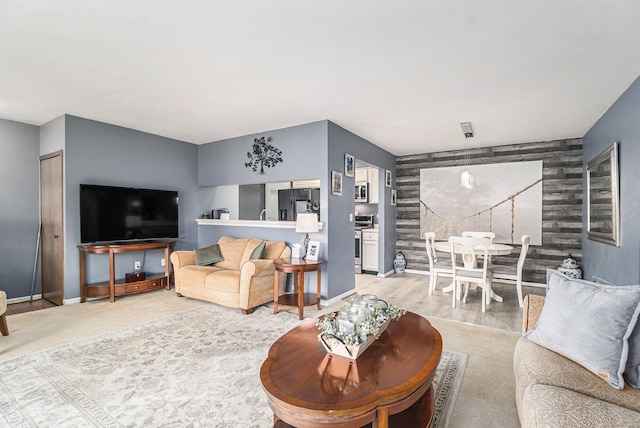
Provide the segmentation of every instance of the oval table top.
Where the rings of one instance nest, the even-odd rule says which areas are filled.
[[[277,418],[294,426],[362,426],[380,417],[381,409],[385,417],[403,411],[422,398],[430,388],[442,351],[442,337],[425,318],[410,312],[392,321],[378,339],[355,360],[327,353],[318,339],[319,331],[314,321],[307,322],[289,331],[273,344],[261,368],[261,380],[267,395],[269,403]]]
[[[492,243],[488,248],[488,255],[508,255],[513,251],[513,247],[509,245],[496,243]],[[450,243],[447,241],[434,241],[434,247],[436,251],[445,252],[450,252]],[[456,244],[454,248],[455,253],[459,254],[463,253],[464,249],[463,245]]]

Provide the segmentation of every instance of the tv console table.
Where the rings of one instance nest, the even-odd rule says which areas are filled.
[[[116,296],[132,294],[163,288],[170,289],[170,280],[171,276],[169,256],[173,249],[176,241],[152,241],[148,242],[119,243],[90,245],[79,245],[80,259],[80,281],[81,303],[85,302],[85,298],[93,298],[110,297],[110,302],[114,302]],[[165,249],[165,272],[148,276],[143,280],[127,283],[124,278],[116,280],[115,275],[115,253],[147,251],[147,250]],[[86,254],[109,254],[109,282],[87,284],[85,276],[85,258]]]

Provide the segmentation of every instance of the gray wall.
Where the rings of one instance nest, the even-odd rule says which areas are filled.
[[[348,177],[344,175],[344,153],[352,154],[357,159],[379,168],[379,197],[377,222],[379,226],[378,238],[380,273],[388,272],[393,269],[393,261],[396,249],[396,207],[390,204],[392,187],[388,189],[385,185],[384,174],[386,169],[392,171],[395,187],[395,156],[360,137],[331,122],[329,122],[329,179],[332,170],[343,173],[343,196],[330,196],[331,210],[329,219],[331,226],[329,238],[331,250],[331,263],[339,268],[331,272],[331,279],[335,284],[336,296],[355,287],[354,268],[353,242],[355,227],[349,216],[355,212],[355,177]],[[340,250],[340,254],[335,254],[336,250]]]
[[[327,120],[307,124],[229,139],[198,146],[198,185],[203,186],[212,186],[254,184],[269,182],[316,179],[321,179],[321,221],[325,223],[323,230],[318,233],[310,235],[310,239],[320,241],[320,258],[327,261],[322,270],[322,292],[324,297],[333,295],[327,284],[327,266],[331,266],[327,249],[328,223],[328,191],[330,177],[327,177]],[[198,245],[202,247],[216,242],[221,236],[250,237],[272,240],[283,240],[289,245],[302,242],[304,236],[290,229],[279,229],[236,227],[200,226],[198,232]],[[263,176],[244,166],[247,161],[247,152],[251,151],[254,138],[272,137],[271,144],[282,151],[282,162],[271,168],[266,168]],[[202,187],[201,192],[213,192],[215,188]],[[213,208],[203,206],[200,211]],[[315,282],[315,277],[310,279],[309,283]]]
[[[80,242],[79,184],[96,184],[169,190],[177,190],[179,197],[179,238],[176,248],[194,248],[197,244],[197,229],[193,220],[201,214],[198,204],[199,196],[196,173],[197,163],[197,146],[192,144],[121,127],[72,116],[65,116],[65,187],[66,207],[65,230],[65,299],[79,297],[79,256],[77,246]],[[118,255],[116,261],[117,277],[123,277],[125,272],[133,271],[133,260],[145,261],[144,270],[148,272],[161,272],[164,268],[159,264],[163,255],[161,251],[153,251],[146,254],[130,253]],[[108,258],[103,255],[88,256],[87,275],[89,282],[108,280]]]
[[[205,186],[257,183],[311,179],[321,179],[321,220],[325,225],[324,229],[310,238],[320,242],[320,258],[326,261],[322,271],[322,294],[325,299],[330,299],[355,289],[354,257],[353,250],[354,223],[349,222],[349,214],[355,212],[354,178],[344,177],[342,197],[330,195],[331,170],[344,172],[344,154],[349,153],[366,162],[395,172],[395,157],[367,141],[329,121],[320,121],[303,125],[235,138],[198,146],[198,185]],[[223,235],[283,240],[289,244],[301,242],[303,237],[292,230],[282,229],[248,228],[200,226],[198,245],[203,246],[216,242]],[[266,169],[264,175],[259,175],[244,166],[254,138],[273,137],[271,144],[283,151],[283,162],[272,168]],[[389,206],[390,188],[384,188],[381,192],[387,198],[380,201],[380,222],[387,218],[389,227],[381,232],[381,251],[386,269],[392,269],[392,260],[395,255],[395,209]]]
[[[39,128],[36,126],[0,119],[0,192],[2,199],[0,206],[0,271],[2,273],[2,281],[0,289],[6,292],[9,299],[30,296],[39,219]],[[37,271],[35,293],[40,294],[39,271]]]
[[[582,140],[571,139],[470,149],[470,165],[510,162],[543,160],[542,221],[542,246],[530,246],[523,274],[523,280],[527,282],[546,283],[546,268],[557,268],[569,253],[580,262],[581,258],[582,214]],[[429,270],[424,241],[420,236],[420,169],[464,165],[467,150],[421,154],[398,157],[398,250],[403,251],[407,260],[407,268],[417,270]],[[515,263],[519,253],[518,248],[509,256],[493,257],[497,263]]]
[[[620,246],[618,247],[587,239],[586,226],[583,233],[583,253],[585,278],[590,279],[594,274],[619,284],[640,284],[640,226],[640,206],[638,168],[640,161],[640,123],[639,119],[640,105],[640,78],[638,78],[595,124],[583,138],[583,157],[585,165],[614,142],[619,142],[620,223]],[[586,225],[586,199],[585,197],[584,212]]]

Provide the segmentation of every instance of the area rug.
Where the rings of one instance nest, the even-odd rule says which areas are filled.
[[[296,315],[284,312],[274,316],[270,308],[260,307],[251,315],[243,315],[238,311],[214,305],[208,305],[99,336],[5,361],[0,368],[0,426],[20,428],[29,427],[273,427],[273,416],[260,382],[259,371],[271,344],[280,336],[300,323]],[[434,382],[436,397],[436,427],[445,427],[453,406],[463,374],[466,358],[464,354],[444,351]]]

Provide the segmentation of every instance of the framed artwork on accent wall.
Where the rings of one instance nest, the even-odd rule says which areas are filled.
[[[332,195],[341,196],[342,194],[342,173],[340,173],[336,171],[332,171],[331,187],[331,191]]]
[[[386,187],[391,187],[392,183],[392,172],[388,170],[386,170],[385,177],[385,181]]]
[[[355,165],[355,160],[354,156],[349,154],[345,154],[345,161],[344,172],[345,176],[350,177],[354,177]]]
[[[394,206],[396,205],[397,201],[397,191],[396,189],[392,189],[391,192],[391,205]]]

